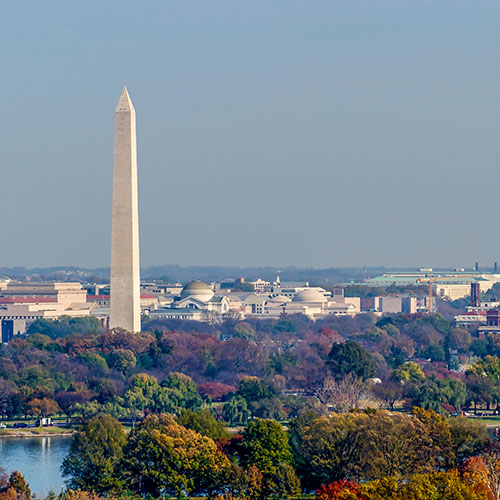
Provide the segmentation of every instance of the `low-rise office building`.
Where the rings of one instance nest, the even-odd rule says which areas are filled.
[[[86,292],[79,283],[51,283],[9,282],[5,288],[0,292],[0,326],[2,342],[8,342],[15,335],[25,333],[30,324],[40,318],[55,319],[62,316],[79,317],[89,316],[96,305],[86,301]]]

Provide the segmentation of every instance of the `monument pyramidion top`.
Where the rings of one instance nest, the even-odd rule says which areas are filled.
[[[134,107],[131,100],[127,90],[126,86],[124,86],[123,90],[118,102],[115,112],[126,112],[135,111]]]

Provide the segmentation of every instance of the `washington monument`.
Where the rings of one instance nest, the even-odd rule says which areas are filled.
[[[136,136],[136,123],[135,110],[125,86],[115,111],[114,146],[113,200],[112,215],[111,271],[110,290],[110,317],[109,328],[122,328],[132,332],[137,332],[141,331],[140,314],[140,271],[139,248],[138,210],[137,155]]]

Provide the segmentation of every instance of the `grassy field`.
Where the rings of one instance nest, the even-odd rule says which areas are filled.
[[[67,435],[72,435],[75,430],[71,428],[53,427],[32,427],[30,428],[16,428],[0,429],[0,437],[19,436],[34,436]]]

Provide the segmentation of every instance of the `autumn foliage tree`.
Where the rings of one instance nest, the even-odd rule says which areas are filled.
[[[316,500],[492,500],[483,489],[472,481],[469,475],[461,475],[455,470],[447,472],[438,472],[414,475],[404,482],[398,482],[395,477],[390,476],[359,485],[344,480],[322,487],[316,491]]]
[[[44,417],[51,416],[61,411],[61,410],[57,402],[49,398],[45,397],[41,399],[37,398],[33,399],[27,403],[27,413],[31,415],[36,417],[40,416]]]
[[[316,500],[341,500],[347,496],[347,494],[352,494],[353,498],[356,498],[357,493],[359,489],[359,485],[355,482],[342,479],[342,480],[331,483],[327,485],[321,485],[316,491]]]
[[[421,419],[407,415],[382,411],[372,413],[358,412],[343,414],[334,414],[328,417],[308,415],[290,421],[290,441],[294,456],[294,462],[304,486],[313,488],[319,484],[328,484],[345,478],[357,480],[375,480],[394,475],[399,482],[417,473],[430,473],[437,467],[442,467],[449,463],[449,451],[446,444],[451,442],[449,427],[437,415],[424,412]]]
[[[136,494],[157,497],[164,495],[174,495],[179,499],[185,492],[189,495],[202,494],[211,494],[222,487],[224,478],[231,467],[228,458],[218,450],[213,440],[178,424],[172,415],[149,415],[131,431],[120,466],[121,475],[127,488]]]
[[[486,492],[488,500],[500,500],[500,454],[496,451],[492,450],[480,456],[475,456],[466,460],[462,470],[465,476],[475,485],[478,490]]]

